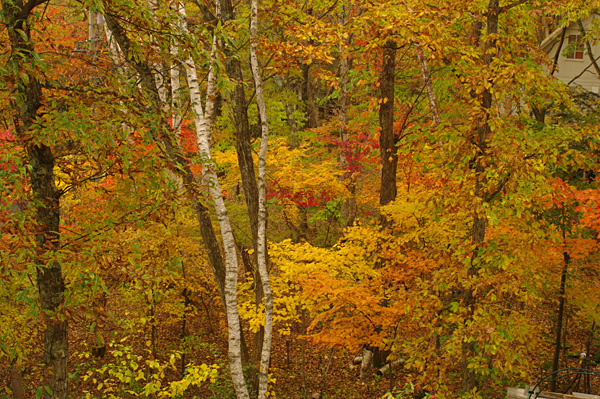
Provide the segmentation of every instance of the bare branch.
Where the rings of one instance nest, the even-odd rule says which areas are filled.
[[[553,61],[553,66],[550,75],[553,76],[556,71],[561,50],[564,43],[565,38],[567,29],[564,27],[561,34],[561,37],[558,48]]]
[[[585,28],[581,19],[579,19],[578,22],[579,28],[581,32],[581,37],[585,39],[586,48],[588,56],[598,75],[600,78],[600,68],[593,55],[591,45],[589,41],[586,36],[586,33]]]

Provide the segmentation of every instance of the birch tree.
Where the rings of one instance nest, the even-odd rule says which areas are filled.
[[[212,112],[215,84],[215,77],[212,68],[209,74],[207,96],[206,113],[201,104],[202,97],[195,63],[190,54],[183,61],[193,109],[196,134],[200,153],[202,158],[203,179],[207,182],[221,228],[221,233],[225,250],[225,265],[222,257],[207,208],[202,202],[199,188],[189,166],[174,138],[164,111],[161,91],[158,85],[159,80],[155,75],[153,65],[133,56],[132,45],[123,28],[115,17],[115,10],[107,10],[106,23],[131,67],[140,75],[140,84],[155,106],[163,112],[160,125],[156,129],[156,140],[164,146],[164,151],[182,179],[188,195],[196,212],[204,242],[226,310],[229,333],[229,348],[230,368],[235,389],[239,398],[249,398],[248,390],[245,384],[242,367],[241,344],[242,340],[240,323],[237,305],[237,285],[238,267],[237,256],[233,234],[216,173],[210,150],[210,121],[208,117]],[[186,16],[184,6],[180,3],[177,7],[181,20],[181,28],[171,27],[184,36],[190,35],[185,20]],[[216,37],[212,42],[211,65],[216,56]]]
[[[257,106],[259,111],[262,137],[259,155],[258,168],[258,230],[257,255],[258,269],[263,288],[265,312],[264,332],[259,375],[258,398],[262,399],[266,398],[272,336],[273,324],[273,299],[266,261],[266,190],[265,186],[266,174],[266,160],[268,145],[269,127],[262,85],[262,79],[256,52],[257,48],[258,0],[252,0],[251,5],[250,40],[250,56],[252,73],[255,85]]]
[[[250,398],[244,378],[242,365],[241,342],[241,329],[237,298],[238,261],[234,236],[217,175],[215,165],[212,159],[210,146],[211,136],[211,129],[210,116],[213,112],[216,84],[214,64],[216,55],[217,39],[216,34],[213,38],[209,73],[208,77],[206,101],[206,111],[202,106],[202,97],[194,60],[189,56],[184,62],[191,102],[199,151],[202,159],[202,168],[203,180],[207,182],[220,225],[225,254],[226,269],[225,284],[226,313],[228,326],[228,336],[230,369],[235,390],[239,398]],[[181,3],[178,8],[182,18],[182,28],[184,36],[190,35],[187,26],[185,9]],[[217,1],[216,6],[217,19],[220,13],[220,7]]]

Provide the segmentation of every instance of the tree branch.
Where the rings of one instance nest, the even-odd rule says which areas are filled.
[[[25,20],[30,14],[33,9],[38,6],[49,1],[50,0],[29,0],[23,7],[17,17],[18,20]]]
[[[512,8],[516,7],[520,5],[528,2],[530,0],[518,0],[508,5],[501,7],[502,12],[503,11],[506,11]]]
[[[591,45],[589,41],[586,37],[586,33],[585,28],[581,19],[579,19],[578,22],[582,37],[583,38],[585,39],[586,48],[588,56],[598,75],[600,78],[600,68],[597,63],[593,56]]]
[[[584,74],[584,73],[588,71],[588,70],[592,65],[592,63],[590,63],[582,72],[570,80],[567,84],[567,86],[569,86]],[[594,59],[594,61],[598,61],[600,58],[600,56]]]
[[[565,39],[567,28],[565,27],[564,26],[561,35],[561,37],[558,48],[553,61],[553,66],[550,75],[553,76],[556,71],[561,50]]]
[[[117,99],[124,101],[128,100],[132,97],[122,95],[115,91],[111,90],[100,90],[96,87],[91,86],[93,85],[75,86],[63,85],[51,83],[42,83],[41,87],[48,90],[59,90],[78,93],[87,94],[91,92],[95,94],[102,95],[111,96]]]

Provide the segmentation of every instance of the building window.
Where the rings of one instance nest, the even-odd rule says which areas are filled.
[[[583,60],[584,56],[584,43],[580,35],[568,35],[568,42],[567,53],[566,58],[573,60]]]

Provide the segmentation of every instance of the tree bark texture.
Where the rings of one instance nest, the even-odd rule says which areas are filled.
[[[305,128],[310,129],[318,127],[318,109],[315,102],[315,89],[313,81],[310,74],[310,69],[311,65],[307,64],[302,64],[301,68],[302,70],[302,75],[301,98],[305,106],[307,120],[306,123]]]
[[[182,121],[181,108],[182,103],[181,98],[180,69],[180,65],[174,63],[169,67],[170,75],[170,86],[171,90],[170,101],[170,105],[172,124],[172,129],[174,130],[177,140],[177,144],[180,145],[181,137],[181,125]],[[179,50],[179,43],[174,38],[169,47],[169,52],[172,60],[178,56]],[[179,0],[176,0],[170,4],[170,9],[175,13],[177,13],[180,6]],[[179,22],[178,27],[182,24]]]
[[[367,378],[371,374],[373,363],[373,353],[366,345],[363,349],[361,364],[360,371],[360,379],[363,380]]]
[[[12,394],[13,399],[26,399],[25,394],[23,376],[21,371],[19,367],[14,364],[10,366],[10,387]]]
[[[59,229],[60,222],[59,209],[60,191],[56,188],[54,172],[55,156],[51,147],[32,138],[30,130],[42,103],[42,91],[39,81],[29,74],[27,83],[19,76],[15,76],[16,91],[12,105],[16,114],[15,120],[15,131],[25,144],[30,171],[29,176],[34,198],[36,202],[35,210],[36,228],[36,245],[37,285],[45,326],[43,334],[43,360],[46,366],[45,373],[45,385],[50,388],[50,394],[44,389],[44,397],[62,399],[68,397],[68,338],[67,334],[68,322],[57,315],[64,300],[65,286],[60,263],[48,257],[48,252],[57,250],[60,242]],[[31,54],[34,49],[30,39],[30,29],[29,18],[34,8],[46,1],[37,1],[24,4],[22,0],[3,0],[1,4],[4,15],[4,23],[7,29],[11,45],[12,58],[11,62],[17,63],[17,69],[26,74],[25,65],[35,65],[34,58]]]
[[[39,204],[36,208],[36,221],[38,225],[38,232],[36,238],[38,249],[37,262],[37,282],[41,306],[44,312],[44,319],[46,327],[44,334],[44,362],[48,368],[48,378],[52,394],[46,396],[58,399],[67,397],[68,391],[67,365],[68,361],[68,338],[67,334],[68,322],[59,318],[56,314],[64,299],[65,285],[60,264],[56,261],[48,261],[44,253],[58,249],[59,240],[59,192],[55,185],[53,172],[54,164],[54,156],[51,148],[44,145],[35,145],[28,148],[28,156],[31,169],[30,178],[34,194]]]
[[[273,298],[267,266],[266,225],[267,218],[266,203],[266,161],[268,145],[269,127],[260,71],[257,55],[258,19],[258,0],[251,0],[250,51],[251,68],[256,90],[256,99],[260,117],[262,136],[258,163],[258,219],[257,262],[264,299],[265,315],[263,339],[260,361],[258,388],[258,399],[266,399],[268,387],[268,374],[270,362],[273,324]]]
[[[394,104],[396,44],[392,41],[388,41],[383,49],[383,67],[380,82],[380,88],[381,92],[380,101],[379,118],[381,131],[379,141],[380,145],[381,163],[382,167],[381,174],[380,201],[380,205],[386,205],[395,200],[397,194],[396,177],[398,159],[397,148],[398,138],[394,132]]]

